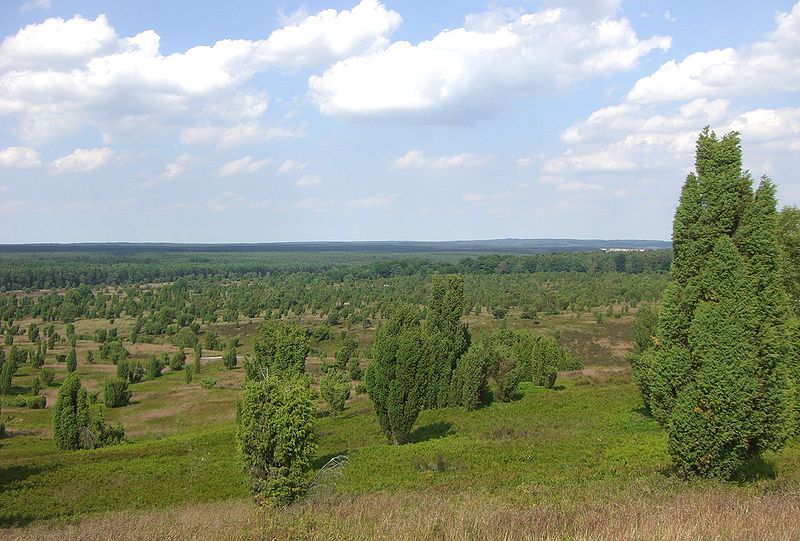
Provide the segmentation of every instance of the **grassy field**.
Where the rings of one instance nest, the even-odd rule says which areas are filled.
[[[183,374],[166,371],[163,378],[130,386],[134,393],[131,406],[106,411],[107,420],[124,423],[129,444],[90,451],[59,452],[50,438],[50,413],[56,386],[47,389],[47,410],[2,408],[10,438],[0,439],[0,524],[9,539],[118,538],[161,539],[203,538],[282,539],[488,539],[686,539],[790,539],[800,537],[800,441],[752,466],[738,482],[682,481],[671,474],[664,431],[640,410],[641,400],[623,360],[630,336],[631,315],[607,319],[600,325],[589,314],[546,316],[538,324],[510,314],[505,325],[531,327],[544,334],[555,334],[588,364],[583,371],[560,374],[555,390],[547,390],[524,384],[517,401],[493,404],[470,413],[452,409],[422,412],[408,445],[389,446],[378,428],[368,397],[356,394],[342,414],[331,417],[322,404],[316,427],[319,447],[315,470],[333,456],[346,453],[350,462],[318,488],[306,502],[280,511],[257,508],[248,497],[248,486],[237,457],[233,420],[243,370],[224,371],[218,360],[204,360],[202,376],[218,379],[213,390],[185,384]],[[115,367],[108,364],[85,364],[79,353],[79,373],[89,389],[97,389]],[[501,323],[489,316],[467,317],[473,331],[494,329]],[[244,331],[245,353],[251,345],[251,326],[244,322],[218,332]],[[144,357],[152,347],[169,351],[170,345],[132,347],[135,358]],[[22,389],[31,376],[27,364],[15,380]],[[371,330],[359,329],[357,337],[364,345],[371,343]],[[66,368],[48,357],[48,365],[58,370],[57,385]],[[318,373],[319,358],[309,358],[309,373]],[[335,350],[335,341],[319,349]],[[91,347],[89,342],[79,344],[79,351]]]

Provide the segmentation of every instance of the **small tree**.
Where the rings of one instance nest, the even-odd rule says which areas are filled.
[[[379,425],[391,443],[395,445],[405,443],[426,397],[428,359],[417,309],[413,307],[395,308],[386,324],[377,330],[373,347],[373,360],[367,369],[366,378],[367,390],[375,405],[375,410]]]
[[[6,395],[10,393],[12,388],[12,380],[13,376],[16,371],[16,363],[11,360],[5,362],[0,369],[0,394]]]
[[[316,451],[313,430],[315,412],[310,392],[304,382],[298,380],[286,381],[273,378],[267,380],[249,380],[245,382],[237,409],[237,438],[239,451],[247,472],[251,478],[251,487],[257,497],[275,505],[285,505],[303,496],[306,490],[305,474]]]
[[[309,351],[308,340],[305,331],[297,327],[270,323],[261,327],[258,337],[254,345],[254,353],[247,377],[253,379],[260,373],[267,371],[271,374],[279,374],[283,377],[290,378],[305,373],[305,360]]]
[[[77,356],[75,347],[72,347],[69,352],[67,356],[66,362],[67,366],[67,372],[70,373],[75,372],[77,368]]]
[[[234,369],[237,364],[237,354],[236,350],[235,343],[231,341],[229,341],[223,354],[222,359],[223,365],[229,370]]]
[[[80,380],[74,373],[67,376],[59,391],[53,411],[53,432],[56,445],[63,450],[75,450],[82,448],[82,434],[89,424],[89,408],[87,392],[82,388]]]
[[[107,379],[104,383],[104,402],[107,407],[112,408],[123,407],[129,404],[132,392],[128,390],[128,383],[127,379],[118,378],[114,379]]]
[[[186,355],[182,348],[174,354],[170,361],[170,369],[173,371],[179,371],[184,369],[186,362]]]
[[[202,351],[202,347],[199,341],[194,345],[194,368],[195,374],[200,374],[201,368]]]
[[[146,375],[149,380],[153,380],[161,376],[161,372],[164,366],[161,362],[155,355],[150,355],[152,356],[148,357],[146,368]]]
[[[54,382],[55,374],[54,370],[48,367],[42,367],[40,371],[40,376],[42,380],[46,386],[50,386]]]
[[[335,354],[336,366],[341,370],[345,370],[351,358],[355,352],[358,346],[358,342],[352,338],[346,338],[343,342],[341,347]]]
[[[343,371],[336,369],[330,369],[320,382],[320,394],[325,401],[329,404],[333,413],[341,413],[344,409],[346,400],[350,398],[351,389],[350,382]]]

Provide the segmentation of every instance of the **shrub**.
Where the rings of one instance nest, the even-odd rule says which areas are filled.
[[[31,394],[36,395],[38,395],[41,389],[41,382],[39,378],[38,377],[34,377],[31,383],[31,388],[30,386]]]
[[[48,367],[42,367],[40,371],[40,376],[42,380],[46,386],[50,386],[54,382],[55,374],[54,370]]]
[[[72,347],[69,352],[66,359],[67,368],[67,372],[70,373],[75,372],[77,368],[77,356],[75,347]]]
[[[104,383],[104,402],[107,407],[112,408],[123,407],[128,405],[133,392],[128,390],[128,383],[127,379],[117,378],[115,379],[107,379]]]
[[[341,370],[346,370],[348,363],[358,347],[358,342],[352,338],[346,338],[343,342],[341,348],[335,352],[335,356],[336,366]]]
[[[393,310],[387,322],[376,332],[373,348],[373,360],[366,371],[366,383],[369,394],[374,404],[379,425],[390,442],[397,445],[405,443],[423,404],[426,395],[427,385],[428,360],[417,308],[410,306]]]
[[[156,356],[152,355],[147,359],[146,371],[146,375],[149,380],[153,380],[161,376],[161,372],[164,366]]]
[[[89,406],[86,391],[82,387],[79,378],[74,373],[67,376],[59,391],[53,411],[53,433],[56,444],[61,450],[74,450],[82,448],[85,438],[83,434],[89,423]]]
[[[187,385],[192,383],[192,372],[193,372],[191,367],[186,367],[185,371],[185,382]]]
[[[342,370],[332,369],[323,377],[320,383],[320,394],[325,401],[329,404],[333,413],[339,413],[343,411],[345,406],[346,400],[350,398],[351,389],[350,382]]]
[[[99,347],[99,355],[101,359],[110,361],[116,364],[120,361],[126,359],[129,355],[129,353],[119,340],[116,340],[104,343],[101,343]]]
[[[235,368],[237,364],[237,355],[235,346],[233,342],[229,342],[223,354],[222,359],[223,365],[229,370]]]
[[[6,395],[10,393],[12,388],[12,379],[17,367],[13,361],[10,360],[5,362],[0,369],[0,394]]]
[[[205,389],[211,389],[215,387],[217,383],[217,380],[213,378],[205,378],[200,381],[200,386]]]
[[[316,450],[313,431],[315,412],[306,383],[298,380],[286,381],[272,378],[268,380],[250,380],[245,382],[237,411],[237,437],[239,452],[251,481],[251,487],[257,497],[275,505],[285,505],[302,497],[306,492],[305,472],[310,466]]]
[[[184,369],[186,362],[186,354],[182,349],[175,353],[172,357],[170,361],[170,369],[173,371],[179,371]]]
[[[254,345],[253,361],[246,366],[246,378],[253,379],[260,378],[262,373],[269,372],[270,376],[277,375],[281,377],[290,378],[305,373],[305,360],[309,351],[308,340],[305,331],[295,326],[288,326],[274,323],[270,323],[261,327]]]
[[[349,376],[351,380],[360,380],[363,376],[363,370],[361,369],[359,357],[354,356],[349,359],[347,366]]]

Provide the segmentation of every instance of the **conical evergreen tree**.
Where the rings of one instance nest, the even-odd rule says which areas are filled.
[[[791,404],[787,371],[791,351],[787,325],[788,305],[781,281],[779,244],[777,240],[775,186],[765,178],[753,194],[751,177],[741,169],[742,155],[738,133],[729,133],[720,139],[706,128],[697,140],[696,173],[688,175],[674,220],[672,280],[663,295],[656,346],[642,353],[635,363],[646,406],[668,430],[670,452],[677,469],[684,475],[730,477],[750,458],[783,445],[791,429]]]

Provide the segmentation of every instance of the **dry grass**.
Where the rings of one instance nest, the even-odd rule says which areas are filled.
[[[389,539],[396,541],[426,539],[449,540],[479,539],[516,540],[551,540],[562,539],[585,540],[787,540],[800,538],[800,492],[788,490],[765,494],[747,494],[740,492],[684,494],[663,502],[629,502],[605,504],[589,504],[573,509],[560,509],[546,506],[514,507],[483,495],[465,495],[452,498],[411,493],[375,495],[335,499],[322,498],[281,511],[258,508],[248,501],[236,500],[218,503],[192,505],[160,511],[113,513],[86,517],[75,522],[43,524],[5,531],[6,538],[18,540],[105,539],[164,540],[181,539],[318,539],[322,540]]]

